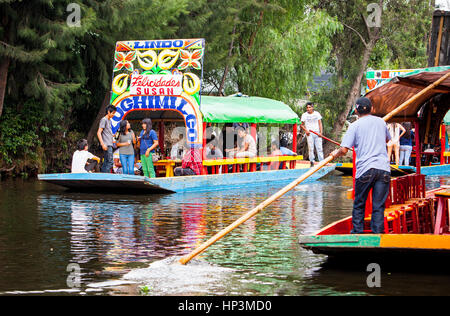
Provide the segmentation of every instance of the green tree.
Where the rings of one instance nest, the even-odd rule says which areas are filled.
[[[206,85],[210,87],[209,93],[221,95],[238,90],[246,94],[275,98],[293,104],[306,93],[308,83],[326,64],[328,55],[332,47],[330,39],[341,27],[339,23],[321,10],[316,10],[308,4],[312,1],[286,0],[269,1],[265,0],[233,0],[225,1],[211,0],[190,13],[189,17],[201,16],[201,26],[188,20],[178,34],[192,36],[198,35],[198,28],[202,27],[201,36],[206,38],[206,50],[204,68],[204,77]]]
[[[26,1],[10,0],[1,0],[0,5],[2,16],[0,23],[0,71],[1,75],[0,82],[0,116],[3,110],[7,84],[8,92],[12,102],[21,103],[21,99],[32,98],[43,100],[42,104],[52,110],[57,106],[61,106],[66,95],[78,89],[83,82],[83,78],[77,73],[77,69],[67,69],[68,61],[73,61],[75,57],[72,53],[76,40],[86,32],[92,25],[94,15],[92,11],[86,11],[82,26],[77,28],[69,27],[66,23],[66,8],[70,1],[56,0]]]
[[[74,113],[81,125],[77,128],[89,131],[87,139],[91,144],[95,139],[95,135],[98,128],[98,123],[104,114],[104,110],[110,101],[110,96],[115,44],[118,41],[134,39],[144,40],[149,39],[162,39],[172,37],[181,25],[179,20],[180,14],[189,15],[188,7],[190,3],[186,0],[112,0],[102,1],[86,0],[86,6],[93,9],[97,14],[97,24],[92,33],[87,33],[80,43],[82,54],[81,64],[86,68],[88,79],[86,89],[90,94],[81,107]]]
[[[187,14],[187,0],[107,0],[103,1],[87,0],[40,0],[32,1],[10,0],[0,0],[0,116],[7,109],[8,117],[1,118],[0,131],[3,137],[0,141],[2,161],[7,162],[29,153],[36,152],[37,147],[52,148],[47,153],[56,158],[64,145],[67,132],[73,129],[84,132],[89,128],[103,101],[109,99],[114,46],[116,41],[133,38],[163,38],[173,33],[178,27],[177,17],[182,13]],[[67,23],[70,13],[69,6],[72,2],[80,7],[80,23],[75,28]],[[31,116],[39,119],[23,123],[27,128],[27,133],[15,133],[13,127],[17,120],[11,121],[14,115],[22,121]],[[32,134],[39,137],[39,141],[32,142],[30,137],[26,136]],[[16,150],[12,142],[22,145],[21,150]],[[28,150],[22,150],[24,146],[28,146]],[[12,136],[8,140],[6,135]]]
[[[312,99],[321,104],[328,116],[324,119],[332,138],[339,139],[344,127],[348,116],[356,100],[360,96],[365,72],[369,68],[418,68],[426,66],[426,55],[427,35],[431,21],[431,5],[428,1],[412,0],[383,0],[377,1],[381,14],[378,23],[371,24],[373,11],[368,11],[369,5],[375,1],[368,0],[350,0],[346,1],[319,1],[316,7],[326,11],[330,15],[338,19],[344,26],[344,30],[333,38],[333,48],[328,70],[333,73],[332,88],[328,86]],[[330,150],[333,145],[327,144],[326,152]]]
[[[321,69],[326,66],[327,59],[332,48],[330,38],[340,29],[340,25],[335,19],[331,18],[323,11],[315,10],[308,6],[306,1],[277,1],[275,6],[262,6],[258,13],[251,9],[243,14],[255,23],[244,24],[239,37],[238,59],[235,64],[236,80],[241,91],[248,94],[269,97],[284,101],[292,105],[306,94],[308,83],[312,81],[314,75],[320,73]]]

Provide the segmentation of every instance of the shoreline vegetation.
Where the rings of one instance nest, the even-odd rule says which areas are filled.
[[[247,95],[272,98],[286,103],[300,116],[306,110],[299,105],[299,100],[312,100],[323,117],[324,136],[339,141],[354,102],[364,84],[364,72],[368,69],[409,69],[426,67],[428,58],[427,47],[434,8],[430,2],[419,0],[394,0],[384,4],[379,27],[371,28],[365,18],[370,14],[366,7],[373,1],[355,0],[344,1],[306,0],[197,0],[168,2],[160,0],[106,1],[77,0],[80,10],[79,23],[67,23],[72,14],[67,9],[73,0],[45,0],[41,2],[12,0],[0,3],[0,180],[11,176],[32,177],[40,173],[68,172],[77,140],[87,137],[92,153],[101,152],[95,134],[105,107],[109,104],[115,42],[126,39],[206,38],[202,95],[229,95],[239,92]],[[332,144],[323,143],[325,156],[335,148]],[[317,82],[317,78],[324,74],[330,75],[324,82]]]

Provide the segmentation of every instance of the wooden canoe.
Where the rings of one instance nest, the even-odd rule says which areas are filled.
[[[105,191],[113,193],[129,192],[158,193],[171,193],[205,191],[224,190],[233,188],[273,184],[281,184],[292,181],[308,171],[310,168],[300,168],[296,169],[251,172],[227,174],[205,175],[194,176],[172,177],[150,178],[140,176],[116,174],[96,173],[70,174],[72,173],[60,174],[41,174],[37,176],[39,180],[54,184],[74,190],[87,191]],[[308,179],[308,181],[314,181],[323,177],[335,169],[335,165],[327,165]]]

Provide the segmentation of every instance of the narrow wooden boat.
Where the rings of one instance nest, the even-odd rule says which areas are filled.
[[[414,234],[386,234],[382,235],[358,234],[351,235],[347,234],[338,234],[334,235],[326,235],[300,236],[300,243],[303,248],[311,250],[315,253],[328,255],[333,260],[347,261],[375,259],[375,262],[398,260],[405,261],[418,260],[424,257],[428,260],[435,260],[450,259],[450,235]]]
[[[112,174],[46,174],[37,176],[40,180],[77,190],[99,190],[159,192],[179,192],[213,190],[227,188],[290,181],[305,173],[310,167],[309,162],[302,163],[303,156],[296,155],[299,117],[288,105],[277,100],[259,97],[237,95],[228,97],[205,96],[201,94],[202,80],[202,63],[205,43],[204,39],[181,39],[177,40],[142,41],[127,41],[117,42],[110,103],[117,108],[115,115],[111,120],[111,126],[113,133],[117,131],[122,120],[127,120],[139,128],[142,119],[151,118],[154,127],[158,132],[159,147],[162,157],[156,164],[158,178],[151,179],[139,176]],[[292,156],[272,156],[262,145],[256,158],[240,158],[208,159],[206,148],[208,141],[213,139],[218,142],[217,148],[222,149],[237,140],[237,130],[233,127],[236,123],[247,126],[248,133],[259,145],[270,142],[267,128],[258,130],[258,126],[264,124],[292,126]],[[181,159],[172,159],[165,147],[165,138],[179,137],[179,133],[183,135],[183,139],[188,147],[201,152],[201,171],[201,175],[186,177],[174,177],[174,168],[181,165]],[[311,180],[317,179],[334,170],[334,164],[319,171]],[[178,124],[177,128],[164,135],[167,128]]]
[[[329,225],[312,235],[298,237],[301,246],[318,254],[325,254],[334,259],[343,260],[349,260],[375,258],[393,260],[410,260],[414,257],[418,259],[424,256],[428,259],[450,258],[450,234],[449,211],[450,191],[444,187],[424,193],[424,175],[409,175],[392,180],[390,194],[385,212],[385,234],[370,234],[370,223],[371,215],[370,202],[366,205],[365,228],[368,234],[351,234],[352,220],[351,216],[335,222]]]
[[[312,235],[298,237],[300,244],[303,248],[349,263],[370,258],[375,264],[385,259],[391,263],[401,263],[404,268],[417,261],[426,261],[433,264],[449,262],[444,259],[450,259],[450,190],[445,187],[425,192],[425,176],[447,176],[450,169],[444,162],[445,146],[443,139],[443,119],[450,107],[450,91],[449,66],[444,66],[417,70],[392,78],[365,95],[373,101],[372,114],[384,117],[390,115],[389,122],[399,122],[408,121],[414,123],[415,133],[415,153],[420,153],[420,159],[416,159],[415,174],[392,178],[384,216],[385,233],[374,235],[370,231],[371,209],[371,193],[367,201],[364,220],[365,226],[364,234],[351,234],[352,224],[352,217],[348,217],[331,224]],[[421,166],[422,160],[429,161],[428,152],[422,150],[422,145],[441,139],[441,165]],[[408,99],[408,107],[401,107]]]

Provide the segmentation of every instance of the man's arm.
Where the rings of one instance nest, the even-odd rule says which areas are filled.
[[[331,154],[330,152],[330,156],[333,156],[333,160],[339,157],[344,156],[347,154],[349,149],[346,147],[339,147],[341,148],[334,150]]]
[[[239,152],[243,152],[248,151],[249,145],[250,145],[249,142],[245,142],[245,139],[244,141],[243,148],[240,149]]]
[[[302,121],[300,126],[305,132],[308,137],[310,134],[309,130],[306,128],[305,124],[306,123]]]
[[[339,157],[344,156],[349,152],[347,151],[355,145],[355,142],[356,132],[353,124],[348,129],[346,134],[345,134],[341,143],[341,147],[340,148],[333,151],[333,152],[329,155],[334,157],[332,158],[335,159]]]
[[[321,118],[319,121],[318,119],[319,126],[320,134],[323,134],[323,126]]]
[[[97,132],[97,136],[101,145],[102,149],[105,151],[107,150],[107,146],[105,145],[103,141],[102,137],[101,133],[102,135],[103,128],[99,127],[98,131]]]

